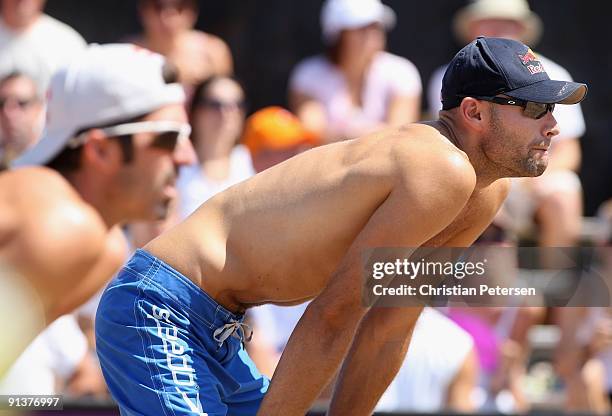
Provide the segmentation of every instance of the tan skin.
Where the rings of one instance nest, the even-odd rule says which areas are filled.
[[[385,130],[371,135],[310,150],[265,171],[207,201],[191,217],[144,247],[183,273],[225,307],[237,313],[262,303],[290,305],[314,298],[291,336],[258,415],[303,415],[342,364],[330,410],[330,415],[369,414],[401,365],[420,309],[384,308],[365,308],[361,301],[361,254],[370,247],[469,246],[492,220],[507,192],[508,183],[500,178],[513,175],[534,176],[544,171],[547,159],[540,147],[558,133],[554,117],[549,113],[538,121],[523,116],[521,109],[465,98],[460,107],[443,113],[439,121]],[[361,388],[364,380],[369,380],[367,389]]]
[[[134,134],[134,161],[124,165],[121,148],[115,140],[109,140],[100,129],[89,130],[87,143],[83,147],[81,169],[64,177],[55,171],[43,167],[25,168],[4,172],[0,176],[0,270],[6,268],[16,274],[25,287],[33,289],[34,302],[40,303],[45,325],[85,302],[107,282],[122,264],[127,253],[126,244],[117,224],[129,220],[163,218],[167,206],[175,194],[174,184],[177,166],[194,161],[194,152],[187,140],[175,148],[174,152],[149,146],[153,139],[153,133]],[[186,115],[180,103],[158,109],[146,116],[143,120],[162,120],[186,122]],[[33,331],[22,348],[35,336]],[[0,366],[0,373],[6,369]]]

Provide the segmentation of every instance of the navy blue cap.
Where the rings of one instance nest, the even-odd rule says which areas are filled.
[[[522,100],[543,103],[577,104],[585,98],[588,89],[585,84],[565,81],[551,80],[538,58],[529,47],[520,42],[508,39],[484,37],[479,37],[458,52],[450,63],[445,73],[442,84],[442,101],[444,110],[457,107],[465,96],[493,96],[501,94]]]

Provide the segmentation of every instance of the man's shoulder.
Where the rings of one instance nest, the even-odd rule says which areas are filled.
[[[18,263],[27,265],[28,272],[38,279],[66,275],[69,271],[84,272],[96,262],[107,241],[108,230],[97,211],[82,199],[78,193],[61,175],[50,169],[39,167],[32,168],[28,167],[18,169],[0,174],[0,208],[5,208],[10,215],[10,223],[5,224],[5,236],[4,245],[12,245],[17,256],[14,260]]]
[[[415,196],[431,191],[452,194],[457,199],[468,199],[476,184],[476,174],[466,155],[431,126],[420,124],[407,124],[402,126],[389,128],[346,142],[341,142],[338,148],[339,156],[344,158],[348,155],[349,164],[352,170],[388,180],[391,187]],[[334,147],[330,147],[330,152],[334,151]]]
[[[61,241],[65,242],[92,239],[103,239],[106,232],[106,228],[96,210],[82,199],[76,190],[60,174],[53,170],[41,167],[28,167],[7,172],[0,175],[0,182],[3,195],[4,204],[12,207],[15,214],[16,221],[22,226],[22,231],[40,235],[37,240]]]
[[[442,178],[447,177],[458,179],[475,179],[475,172],[466,154],[454,145],[434,127],[426,124],[412,123],[400,127],[393,131],[389,131],[389,135],[399,166],[410,171],[419,170],[427,174],[438,176]]]
[[[37,167],[26,167],[5,171],[0,176],[1,189],[5,195],[9,193],[22,195],[24,200],[35,197],[52,199],[59,198],[73,198],[78,195],[76,191],[63,176],[56,171],[45,167],[35,166]]]

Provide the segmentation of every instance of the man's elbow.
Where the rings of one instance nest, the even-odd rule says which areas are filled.
[[[309,305],[312,314],[317,317],[318,321],[331,331],[336,333],[351,328],[356,327],[367,312],[368,308],[362,304],[361,300],[343,299],[338,299],[332,302],[314,302]]]

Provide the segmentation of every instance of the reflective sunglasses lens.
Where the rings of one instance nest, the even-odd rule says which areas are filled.
[[[527,102],[527,103],[524,109],[524,114],[528,117],[535,119],[539,119],[545,116],[548,111],[553,112],[556,104],[550,104],[531,102]]]

